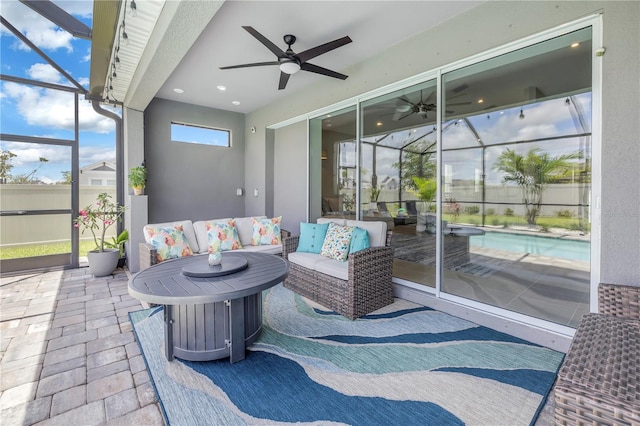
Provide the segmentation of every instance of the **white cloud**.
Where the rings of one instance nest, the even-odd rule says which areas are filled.
[[[5,98],[9,98],[15,102],[15,108],[28,124],[56,129],[73,130],[75,125],[73,102],[73,96],[69,93],[59,91],[28,86],[8,82],[3,85],[3,91]],[[80,101],[79,106],[79,123],[81,131],[90,131],[98,133],[109,133],[114,131],[114,121],[96,113],[88,101]]]
[[[37,46],[44,50],[51,50],[64,49],[70,52],[74,51],[71,43],[73,36],[69,33],[61,29],[25,5],[17,1],[2,1],[2,15],[6,19],[19,31],[23,34]],[[58,2],[59,6],[71,13],[82,16],[90,16],[92,7],[92,2],[88,1],[69,1],[67,2]],[[17,39],[12,48],[24,50],[29,50],[28,46]],[[4,35],[10,32],[2,26],[0,29]]]
[[[47,82],[52,83],[59,83],[61,80],[61,76],[55,68],[48,64],[40,63],[36,63],[31,66],[27,71],[28,76],[35,80]]]

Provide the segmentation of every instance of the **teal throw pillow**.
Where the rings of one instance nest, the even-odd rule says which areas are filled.
[[[328,223],[324,224],[306,223],[300,222],[300,236],[298,246],[296,251],[320,254],[329,224]]]
[[[355,226],[352,236],[350,245],[349,254],[365,249],[370,248],[370,244],[367,230]]]

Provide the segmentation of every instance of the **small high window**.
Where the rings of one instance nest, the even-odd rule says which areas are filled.
[[[191,143],[216,146],[225,147],[230,147],[231,133],[229,130],[225,130],[192,125],[188,124],[171,122],[171,141],[176,142]]]

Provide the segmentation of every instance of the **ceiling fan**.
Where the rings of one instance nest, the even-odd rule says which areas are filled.
[[[427,98],[423,98],[423,92],[421,89],[420,94],[420,100],[416,103],[410,101],[406,96],[402,96],[397,99],[405,103],[397,105],[393,120],[401,120],[408,117],[413,114],[420,114],[423,119],[427,119],[429,111],[435,111],[438,106],[434,103],[429,103],[429,99],[436,93],[434,89]],[[457,103],[447,103],[447,106],[469,105],[473,102],[459,102]],[[449,114],[453,113],[454,111],[447,110],[446,113]]]
[[[297,39],[294,35],[288,34],[283,37],[285,43],[288,46],[285,52],[252,27],[248,26],[241,27],[252,35],[272,52],[277,56],[277,61],[263,62],[245,64],[230,66],[220,67],[221,70],[228,69],[262,66],[278,65],[281,71],[278,89],[281,90],[285,89],[290,76],[301,70],[319,74],[344,80],[349,76],[306,62],[307,61],[351,42],[353,41],[347,36],[312,48],[296,54],[291,48]]]

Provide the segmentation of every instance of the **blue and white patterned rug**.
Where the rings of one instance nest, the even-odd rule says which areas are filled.
[[[262,336],[250,349],[245,360],[231,365],[227,359],[207,362],[166,361],[164,354],[162,308],[132,313],[131,318],[168,425],[271,425],[293,423],[371,425],[439,425],[458,424],[481,425],[532,425],[554,382],[563,354],[404,300],[396,299],[394,304],[354,321],[338,316],[278,285],[264,293],[264,322]]]

